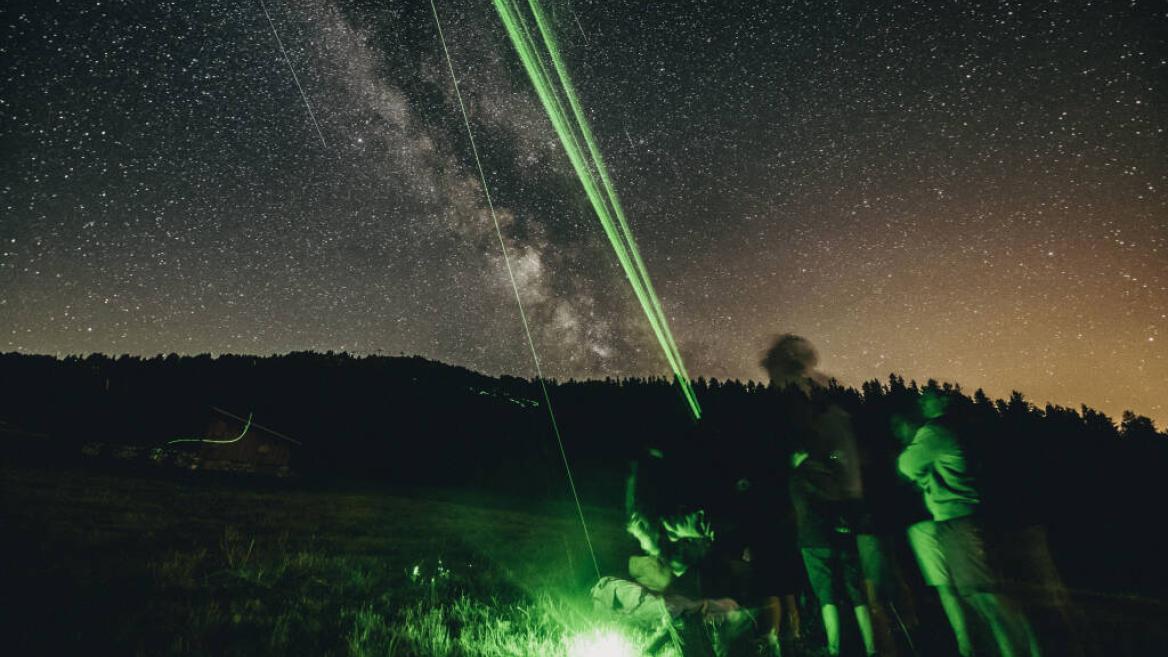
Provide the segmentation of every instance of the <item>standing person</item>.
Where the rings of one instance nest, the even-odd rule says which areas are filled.
[[[756,612],[755,623],[762,653],[777,657],[783,653],[783,640],[801,641],[801,626],[796,594],[804,588],[805,574],[796,539],[794,512],[788,496],[786,458],[778,432],[790,425],[783,422],[782,401],[777,399],[753,411],[740,408],[719,418],[723,432],[716,438],[718,446],[710,468],[717,473],[716,498],[721,509],[714,514],[723,519],[725,546],[737,571],[735,590]],[[800,401],[806,402],[801,393],[795,393]]]
[[[892,432],[882,429],[870,420],[864,428],[868,431],[858,443],[861,461],[865,520],[857,530],[857,541],[868,597],[881,655],[888,657],[904,653],[904,647],[910,655],[916,652],[917,607],[915,598],[906,580],[901,556],[909,552],[905,539],[906,527],[921,518],[913,513],[925,514],[925,510],[918,490],[898,475],[896,461],[907,442]]]
[[[754,574],[754,593],[760,604],[759,624],[770,654],[774,657],[781,656],[781,637],[785,634],[797,642],[802,640],[801,623],[796,597],[803,579],[801,556],[797,542],[793,508],[788,516],[777,520],[772,524],[758,526],[744,549],[744,558],[751,563]]]
[[[876,650],[871,615],[866,602],[856,541],[849,518],[858,499],[846,496],[846,489],[841,486],[837,453],[815,453],[802,449],[792,454],[791,463],[793,470],[790,483],[791,496],[796,511],[799,543],[811,588],[820,604],[829,655],[840,655],[840,621],[839,604],[845,600],[851,603],[867,656],[876,655]]]
[[[944,614],[953,632],[958,657],[972,657],[973,652],[966,607],[958,594],[952,574],[937,538],[936,523],[926,507],[918,489],[915,500],[904,499],[903,509],[907,526],[905,530],[907,540],[915,558],[925,585],[936,590]],[[912,443],[918,423],[912,422],[902,415],[897,414],[892,417],[892,434],[902,444],[902,449]]]
[[[1038,657],[1041,653],[1029,622],[1015,602],[1001,591],[1000,583],[992,563],[993,556],[987,548],[985,523],[980,514],[982,499],[966,453],[953,431],[942,421],[948,401],[939,391],[926,388],[918,401],[925,424],[914,433],[912,440],[898,458],[898,470],[918,485],[934,522],[932,526],[918,528],[914,546],[921,545],[918,555],[925,552],[933,573],[922,571],[925,577],[944,582],[950,578],[961,600],[985,620],[1003,657]],[[962,628],[955,624],[954,629],[960,645]],[[944,596],[942,588],[937,591]]]
[[[786,422],[795,424],[801,447],[791,455],[790,494],[796,517],[797,540],[811,586],[821,606],[829,654],[838,656],[840,648],[840,617],[838,604],[844,597],[851,602],[867,656],[876,654],[871,614],[865,600],[854,527],[855,509],[860,505],[861,485],[858,456],[850,416],[838,405],[809,400],[820,397],[831,380],[817,369],[818,355],[813,345],[803,337],[791,333],[777,336],[759,362],[785,402]]]
[[[774,657],[782,655],[782,639],[784,635],[796,641],[801,640],[801,628],[796,596],[804,580],[803,566],[795,534],[794,512],[790,506],[783,479],[758,472],[755,476],[742,476],[734,482],[734,493],[726,515],[733,519],[733,530],[723,536],[740,572],[736,577],[735,590],[757,611],[755,622],[766,653]]]

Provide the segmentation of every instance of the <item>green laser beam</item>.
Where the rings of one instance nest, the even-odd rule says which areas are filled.
[[[212,444],[229,444],[237,442],[243,439],[250,429],[252,422],[252,415],[250,412],[242,432],[236,437],[232,439],[218,440],[213,439],[195,438],[176,439],[167,442],[167,445],[179,443],[196,442]]]
[[[568,73],[552,30],[546,16],[537,0],[528,1],[561,83],[589,152],[619,226],[626,245],[656,314],[665,327],[664,334],[668,342],[668,350],[672,353],[684,379],[689,379],[684,363],[666,322],[664,313],[634,239],[622,206],[606,167],[604,160],[583,110],[574,86]]]
[[[684,364],[658,297],[652,284],[595,138],[590,128],[547,18],[537,0],[528,0],[536,25],[560,85],[554,83],[517,0],[494,0],[494,4],[521,61],[578,177],[674,375],[695,418],[700,418],[701,411]]]
[[[489,210],[500,246],[527,340],[539,383],[565,470],[572,495],[575,502],[591,558],[598,578],[601,573],[575,482],[546,384],[537,350],[532,335],[516,279],[510,262],[510,258],[496,213],[485,174],[474,138],[465,104],[462,98],[450,53],[448,49],[434,0],[430,0],[433,15],[457,99]]]
[[[538,0],[528,0],[556,71],[605,189],[612,207],[623,233],[630,253],[641,277],[655,311],[664,324],[665,317],[661,304],[651,283],[648,272],[641,257],[618,196],[609,175],[603,158],[583,110],[574,86],[564,64],[554,33]],[[684,377],[688,381],[689,377],[671,332],[665,323],[665,336]]]
[[[506,7],[501,7],[501,14],[517,47],[517,51],[536,87],[539,96],[561,140],[609,239],[658,340],[661,344],[671,368],[677,375],[680,371],[673,352],[668,348],[659,318],[652,309],[639,275],[631,261],[623,243],[625,239],[614,226],[603,198],[596,189],[597,183],[582,154],[578,141],[567,120],[558,96],[547,78],[546,71],[532,44],[526,41],[531,31],[514,29],[517,24],[523,27],[523,22],[517,13],[509,13]],[[686,394],[697,417],[696,399]]]
[[[534,83],[544,105],[578,175],[603,227],[643,309],[656,336],[661,342],[663,335],[658,320],[646,306],[646,296],[638,275],[632,268],[621,237],[613,226],[609,212],[596,188],[597,183],[590,168],[580,152],[579,143],[566,118],[562,103],[548,79],[547,69],[543,67],[542,62],[535,52],[534,44],[527,41],[530,37],[529,29],[524,29],[522,35],[526,38],[515,45]],[[504,13],[503,18],[509,26],[523,25],[518,13]],[[666,352],[666,358],[676,374],[677,368],[672,353]],[[513,30],[512,36],[520,36],[519,30]]]
[[[558,133],[620,261],[656,336],[695,416],[699,416],[700,410],[689,382],[689,378],[668,328],[668,324],[652,289],[644,284],[647,274],[637,252],[637,257],[631,258],[626,243],[633,242],[626,219],[618,228],[613,225],[608,204],[617,198],[609,180],[604,197],[600,197],[595,188],[598,184],[593,169],[599,174],[600,167],[593,157],[590,168],[582,155],[579,140],[566,117],[566,112],[532,41],[531,32],[513,0],[510,8],[496,4],[521,58]],[[577,98],[574,116],[586,124]],[[593,138],[589,155],[600,155]],[[559,70],[566,77],[566,70],[561,60]],[[599,176],[601,185],[605,184],[604,176]],[[589,132],[580,136],[588,141]],[[518,24],[522,31],[512,29]]]

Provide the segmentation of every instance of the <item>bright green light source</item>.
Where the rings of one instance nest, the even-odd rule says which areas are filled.
[[[567,641],[567,657],[640,657],[641,653],[630,639],[618,631],[610,629],[598,629],[570,637]]]

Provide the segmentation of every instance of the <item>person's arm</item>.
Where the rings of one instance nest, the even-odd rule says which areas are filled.
[[[637,461],[634,460],[630,462],[630,472],[626,479],[625,496],[625,503],[626,515],[631,516],[636,509],[636,496],[638,469]]]
[[[898,470],[909,479],[916,481],[926,473],[936,459],[940,455],[942,438],[940,434],[934,427],[924,426],[917,430],[912,441],[900,455],[897,462]]]
[[[658,532],[654,530],[650,523],[643,515],[638,512],[634,511],[630,516],[626,529],[637,541],[641,548],[646,554],[654,557],[659,556],[661,552],[659,544]]]

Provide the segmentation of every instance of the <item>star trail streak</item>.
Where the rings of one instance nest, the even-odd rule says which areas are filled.
[[[310,119],[321,142],[326,149],[328,146],[314,112],[285,49],[264,0],[259,0],[261,7],[266,18],[281,54],[287,66],[304,104]]]

